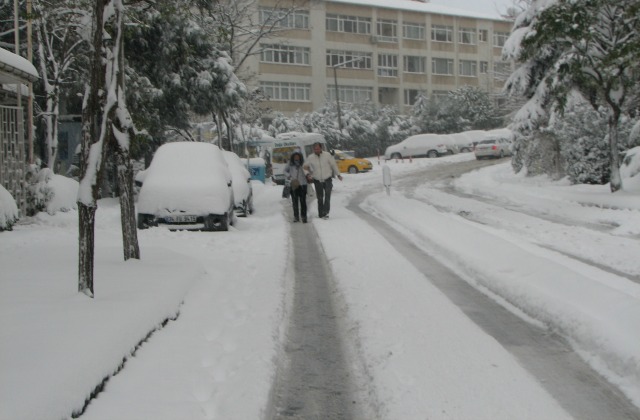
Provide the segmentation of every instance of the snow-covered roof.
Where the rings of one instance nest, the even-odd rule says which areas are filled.
[[[438,14],[454,16],[474,18],[479,19],[504,20],[490,14],[484,14],[467,10],[453,8],[445,6],[432,4],[414,0],[328,0],[328,2],[367,6],[372,7],[398,10],[417,11],[415,12]]]
[[[27,81],[35,82],[39,77],[39,75],[34,65],[24,58],[0,47],[0,83],[15,83]]]

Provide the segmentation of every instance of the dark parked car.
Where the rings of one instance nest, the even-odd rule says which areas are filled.
[[[251,174],[245,165],[237,154],[229,151],[223,151],[223,155],[227,163],[232,176],[232,182],[235,201],[235,210],[238,215],[245,217],[254,212],[253,197],[253,191],[251,181]]]

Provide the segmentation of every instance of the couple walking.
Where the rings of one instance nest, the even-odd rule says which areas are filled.
[[[318,214],[320,218],[328,219],[330,208],[330,203],[332,188],[332,178],[337,176],[338,179],[342,181],[342,177],[339,172],[337,165],[333,157],[330,153],[323,151],[321,143],[313,143],[313,154],[309,156],[306,164],[300,152],[294,152],[291,156],[289,165],[284,169],[291,183],[291,194],[294,218],[294,222],[299,222],[301,215],[303,223],[307,223],[307,205],[306,201],[308,185],[313,182],[318,202]]]

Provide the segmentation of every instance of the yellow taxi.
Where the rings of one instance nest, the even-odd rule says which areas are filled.
[[[356,158],[351,154],[347,152],[339,150],[333,150],[333,154],[340,172],[344,173],[348,173],[355,174],[359,172],[364,172],[372,170],[372,164],[369,160],[361,158]]]

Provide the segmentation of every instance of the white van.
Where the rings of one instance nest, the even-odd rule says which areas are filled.
[[[385,160],[414,157],[426,157],[433,158],[449,154],[455,154],[458,150],[452,139],[448,138],[444,135],[434,134],[420,134],[409,137],[397,144],[387,147],[385,154]]]
[[[313,144],[317,142],[322,144],[323,150],[327,150],[326,142],[322,134],[314,133],[290,132],[288,133],[282,133],[277,135],[271,152],[272,178],[275,183],[280,185],[284,184],[285,180],[284,170],[290,159],[292,153],[296,151],[301,152],[305,161],[309,155],[313,153]]]

